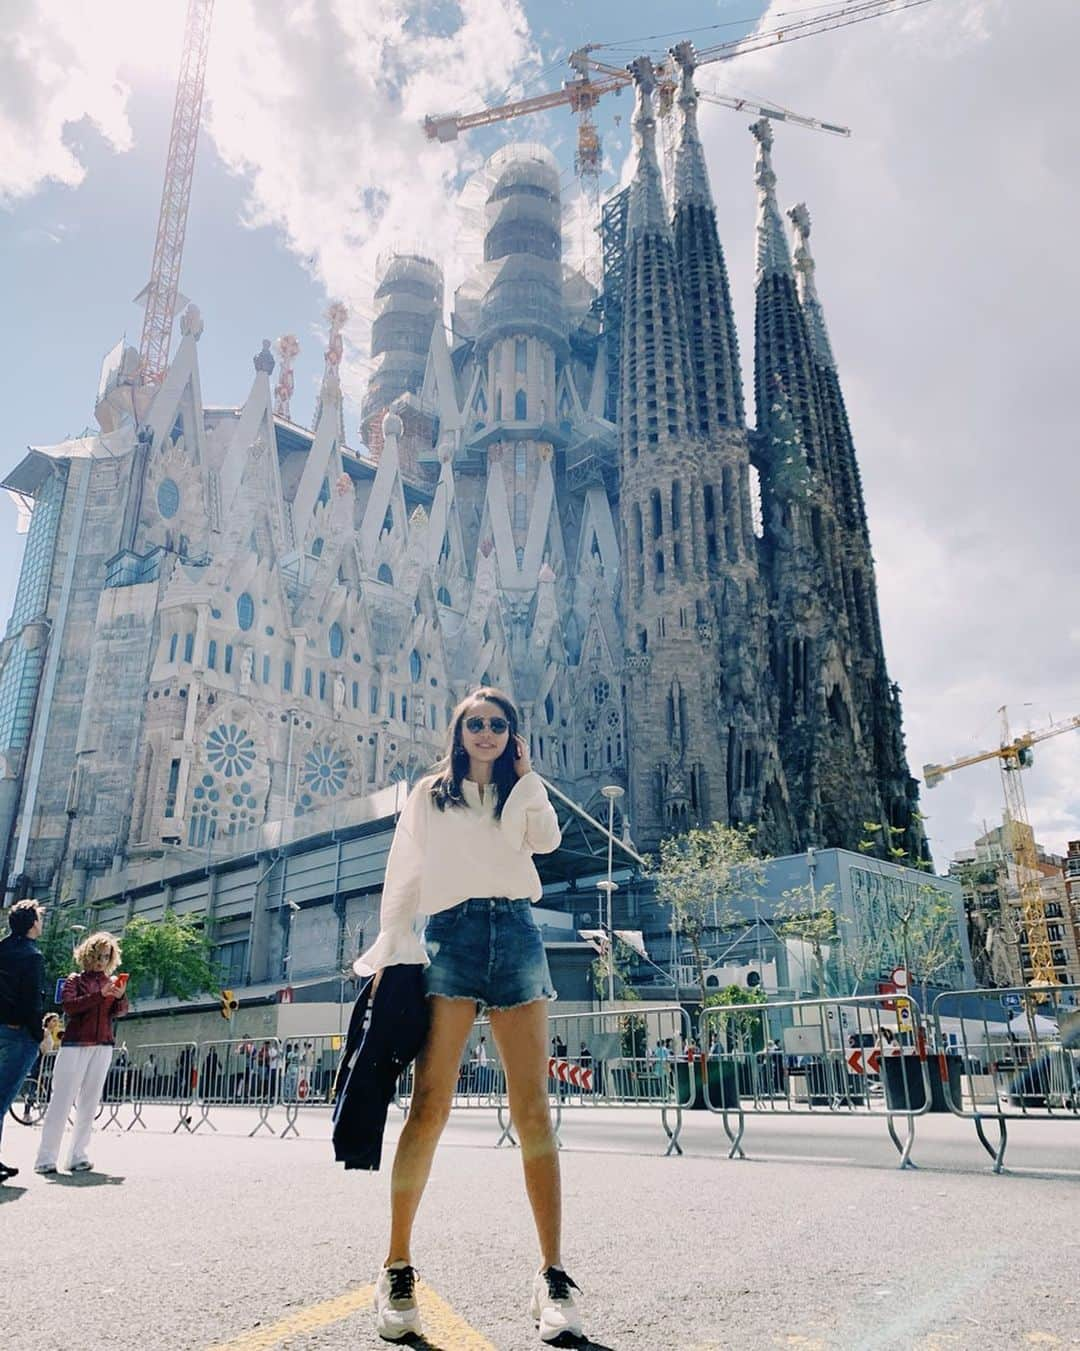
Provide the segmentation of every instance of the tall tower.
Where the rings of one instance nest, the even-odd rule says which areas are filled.
[[[751,128],[758,145],[756,171],[758,194],[755,368],[758,455],[764,524],[763,555],[773,610],[771,669],[778,695],[779,739],[793,816],[805,844],[850,846],[861,838],[862,821],[879,819],[880,813],[872,765],[852,683],[852,655],[845,604],[841,549],[834,508],[833,475],[807,321],[799,300],[789,246],[776,202],[771,125],[763,119]]]
[[[361,419],[365,443],[376,452],[381,451],[382,418],[402,395],[420,393],[434,326],[442,321],[444,285],[441,268],[432,260],[418,253],[401,253],[380,257],[377,265],[374,315],[371,332],[372,376],[362,404]],[[409,433],[412,420],[406,409],[396,408]]]
[[[736,330],[725,263],[698,128],[692,45],[684,42],[672,51],[682,71],[678,100],[683,120],[675,163],[674,226],[675,254],[685,307],[692,390],[691,414],[696,435],[703,441],[701,511],[710,594],[709,615],[698,624],[701,640],[714,643],[718,666],[715,715],[725,749],[723,783],[714,785],[711,803],[714,818],[733,824],[758,823],[767,848],[780,852],[792,846],[793,838],[774,729],[775,715],[768,679],[768,603],[759,570],[750,491],[750,445],[746,428]]]
[[[631,66],[636,87],[634,126],[640,152],[628,206],[621,372],[621,516],[623,539],[623,607],[628,674],[627,707],[630,723],[629,810],[637,841],[652,846],[662,837],[723,814],[725,758],[715,714],[717,673],[710,623],[712,607],[707,559],[702,467],[705,451],[692,410],[693,382],[675,244],[662,193],[652,103],[655,81],[651,63],[642,57]]]
[[[857,714],[864,733],[883,810],[882,822],[904,835],[893,834],[892,843],[903,846],[912,860],[925,856],[925,837],[917,816],[917,787],[906,762],[898,688],[890,682],[886,666],[877,601],[874,564],[861,481],[852,433],[815,277],[816,267],[810,244],[811,219],[804,202],[787,212],[795,231],[794,261],[798,294],[806,324],[817,385],[822,430],[833,472],[834,506],[847,625],[851,648],[850,671]]]

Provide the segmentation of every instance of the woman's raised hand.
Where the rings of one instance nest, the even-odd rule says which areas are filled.
[[[515,735],[515,754],[514,765],[516,774],[519,779],[531,771],[528,743],[521,735]]]

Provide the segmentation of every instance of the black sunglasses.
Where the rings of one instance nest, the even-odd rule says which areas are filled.
[[[508,720],[497,715],[488,719],[477,716],[473,716],[464,719],[464,726],[473,735],[480,734],[487,726],[494,735],[501,735],[507,731],[509,727]]]

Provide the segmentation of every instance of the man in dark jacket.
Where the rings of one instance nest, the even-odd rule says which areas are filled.
[[[44,987],[44,962],[35,940],[42,934],[43,910],[36,901],[18,901],[9,911],[9,936],[0,942],[0,1135],[9,1109],[34,1061],[43,1041]],[[18,1169],[0,1163],[0,1184],[17,1175]]]

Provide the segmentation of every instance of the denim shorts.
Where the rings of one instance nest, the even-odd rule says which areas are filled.
[[[431,963],[426,972],[427,994],[475,1001],[481,1008],[506,1009],[543,999],[556,999],[541,933],[533,917],[529,899],[471,898],[429,917],[425,931],[425,942]]]

